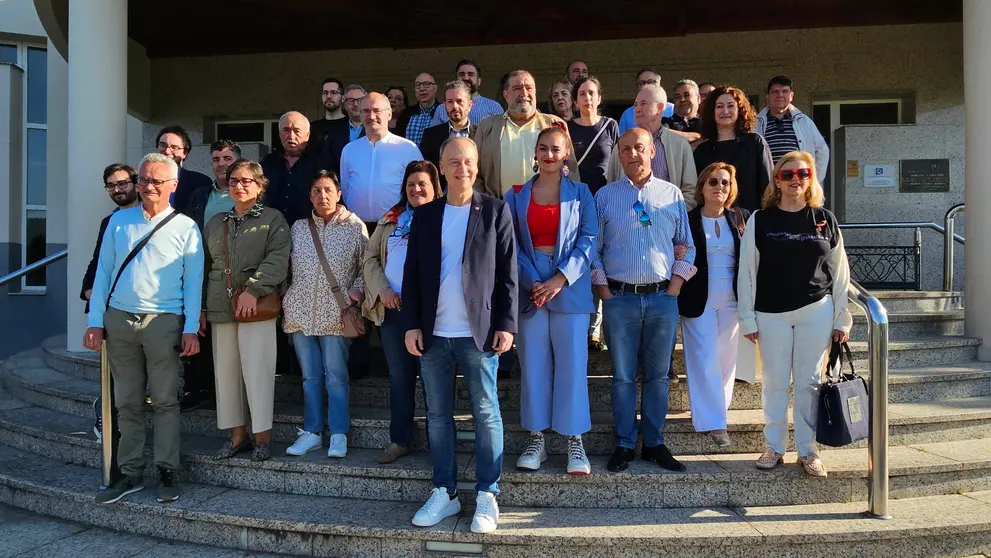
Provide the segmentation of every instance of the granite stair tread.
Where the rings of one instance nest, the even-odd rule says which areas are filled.
[[[264,550],[265,535],[279,538],[275,543],[285,552],[291,552],[305,541],[310,552],[316,553],[314,537],[346,536],[352,541],[333,541],[342,544],[365,538],[391,539],[397,544],[413,541],[442,541],[488,545],[540,545],[573,547],[674,544],[716,548],[772,543],[842,543],[940,535],[960,536],[991,532],[991,491],[893,500],[888,508],[894,519],[887,521],[865,518],[863,502],[805,505],[663,509],[603,509],[501,507],[499,531],[484,535],[469,533],[470,508],[430,529],[413,528],[408,521],[420,504],[269,493],[191,484],[182,484],[182,498],[170,506],[153,502],[153,490],[142,491],[111,507],[97,507],[92,501],[99,475],[91,469],[44,459],[28,461],[21,451],[0,447],[0,500],[40,513],[136,533],[163,532],[176,539],[187,540],[205,536],[202,531],[211,531],[214,545],[231,547]],[[625,546],[643,552],[647,549]]]

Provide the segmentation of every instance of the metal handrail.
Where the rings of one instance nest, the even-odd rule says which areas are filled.
[[[955,227],[955,219],[957,215],[965,210],[965,205],[961,203],[950,208],[945,215],[944,220],[944,228],[946,232],[944,234],[944,264],[943,291],[952,291],[954,278],[955,256],[955,245],[951,238],[955,240],[958,238],[954,231]],[[961,244],[965,244],[964,237],[959,237]]]
[[[887,313],[881,302],[855,281],[851,280],[848,292],[848,298],[862,309],[867,316],[868,328],[867,338],[869,359],[869,397],[868,474],[868,514],[875,518],[890,519],[888,511],[889,487],[888,448],[889,443],[888,414],[888,347],[889,329]]]
[[[19,278],[38,269],[44,268],[64,258],[68,255],[68,250],[64,249],[40,260],[4,276],[0,277],[0,287],[11,281]]]

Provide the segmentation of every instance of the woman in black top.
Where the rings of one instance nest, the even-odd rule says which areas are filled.
[[[824,194],[816,175],[814,158],[809,153],[795,151],[783,156],[774,169],[774,182],[769,185],[762,202],[763,209],[754,213],[748,221],[742,244],[738,284],[738,307],[742,334],[752,342],[758,343],[763,366],[763,384],[762,393],[767,449],[757,462],[758,469],[772,469],[783,460],[788,434],[787,412],[790,378],[794,379],[794,432],[799,461],[810,476],[825,477],[826,472],[815,447],[816,411],[821,374],[830,342],[846,342],[853,322],[847,307],[847,291],[850,279],[848,263],[837,221],[831,212],[823,208]]]
[[[772,158],[768,146],[758,134],[754,133],[756,114],[742,90],[729,86],[718,86],[706,99],[701,108],[701,134],[704,140],[694,151],[696,169],[703,169],[715,162],[724,162],[733,165],[737,171],[736,175],[739,188],[738,206],[753,211],[758,209],[765,189],[771,181]]]

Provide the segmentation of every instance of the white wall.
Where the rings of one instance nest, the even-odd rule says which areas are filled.
[[[18,40],[23,40],[29,38],[45,40],[46,34],[37,14],[33,0],[0,0],[0,38],[6,38]]]

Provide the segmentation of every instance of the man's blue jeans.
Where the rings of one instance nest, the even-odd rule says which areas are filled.
[[[302,370],[304,401],[304,431],[320,435],[324,431],[325,420],[329,422],[330,434],[348,434],[350,420],[349,403],[348,348],[351,340],[339,335],[310,336],[297,332],[292,334],[293,345]],[[327,393],[328,412],[324,415],[324,389]]]
[[[446,338],[434,336],[429,340],[428,348],[421,358],[421,374],[427,406],[429,447],[433,465],[433,480],[435,487],[444,487],[450,495],[456,493],[457,469],[455,453],[456,435],[453,417],[454,410],[455,364],[460,368],[468,387],[475,426],[475,438],[476,490],[497,494],[503,459],[503,426],[496,385],[499,357],[492,351],[479,352],[472,338]]]
[[[642,295],[620,292],[611,299],[603,301],[603,322],[608,340],[613,372],[611,402],[618,446],[632,449],[636,446],[638,426],[636,418],[637,382],[637,359],[642,349],[645,374],[643,385],[641,414],[644,424],[643,431],[644,445],[652,447],[665,443],[662,430],[668,408],[669,386],[668,375],[679,316],[676,297],[661,293]]]

